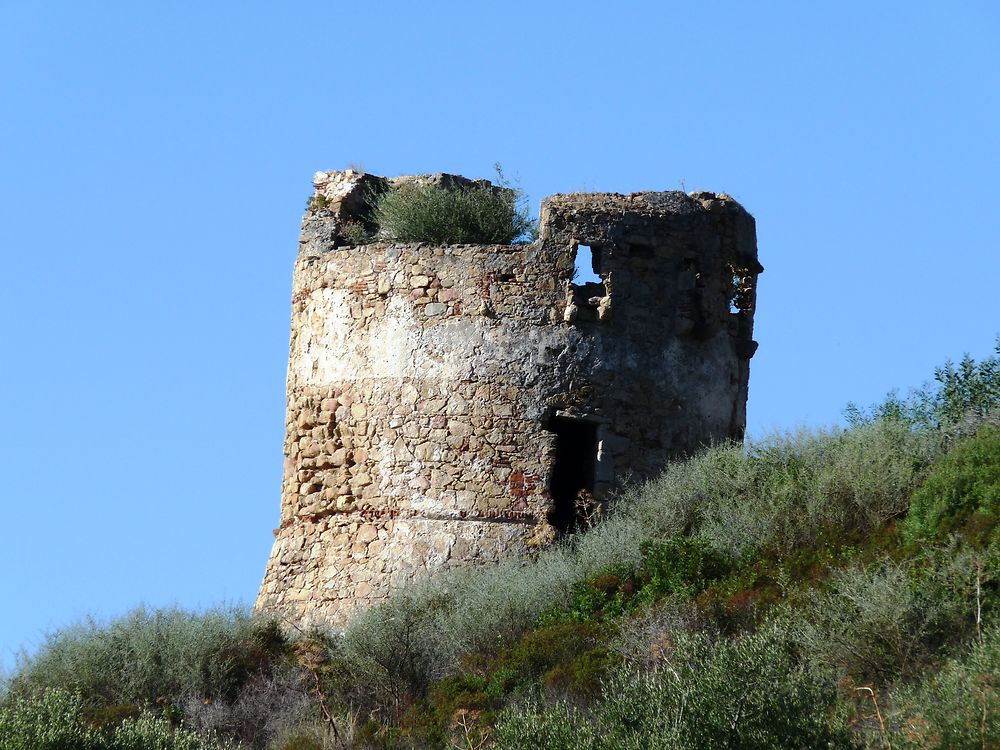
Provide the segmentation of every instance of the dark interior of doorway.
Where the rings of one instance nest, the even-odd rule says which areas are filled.
[[[580,419],[554,417],[551,422],[549,429],[556,434],[556,449],[550,484],[553,506],[548,519],[560,535],[572,531],[576,521],[576,498],[581,489],[592,493],[594,489],[597,452],[597,425]]]

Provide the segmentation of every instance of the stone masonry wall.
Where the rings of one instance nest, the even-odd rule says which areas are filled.
[[[558,425],[587,424],[581,434],[594,435],[593,454],[579,458],[594,471],[588,488],[599,498],[624,481],[651,477],[670,459],[716,439],[742,438],[746,404],[757,261],[753,219],[733,199],[712,194],[654,193],[556,195],[543,202],[541,238],[532,244],[509,246],[346,245],[343,237],[352,188],[368,178],[354,173],[318,173],[317,195],[326,197],[306,216],[294,274],[284,474],[280,525],[257,605],[304,623],[342,624],[355,608],[375,602],[419,576],[449,565],[492,561],[551,541],[559,530],[551,484],[556,461],[566,462]],[[590,245],[602,283],[576,285],[571,279],[577,245]]]

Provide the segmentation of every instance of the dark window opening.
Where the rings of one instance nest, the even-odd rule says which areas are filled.
[[[597,425],[583,420],[556,417],[552,421],[549,429],[556,434],[556,448],[550,483],[550,489],[553,505],[548,517],[549,521],[559,534],[564,534],[572,531],[577,521],[577,510],[582,490],[592,496],[594,490],[597,453]]]

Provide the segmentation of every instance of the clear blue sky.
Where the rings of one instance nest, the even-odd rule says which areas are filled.
[[[520,180],[535,205],[546,194],[578,190],[707,189],[731,192],[757,217],[762,264],[750,405],[750,432],[838,422],[846,401],[873,402],[891,388],[920,384],[945,357],[988,354],[1000,329],[997,215],[1000,131],[1000,7],[994,2],[800,2],[334,3],[211,2],[4,2],[0,7],[0,248],[2,252],[0,432],[0,661],[86,613],[112,616],[141,602],[190,606],[253,600],[278,520],[290,284],[299,223],[314,171],[356,163],[382,175],[441,170],[488,177],[496,160]]]

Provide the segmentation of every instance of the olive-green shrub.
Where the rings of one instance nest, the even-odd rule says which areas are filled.
[[[904,536],[912,541],[942,539],[953,533],[960,533],[974,543],[987,543],[1000,520],[1000,427],[988,424],[981,427],[975,435],[961,442],[939,460],[926,480],[914,494],[903,527]]]
[[[982,640],[975,639],[956,657],[947,661],[939,671],[930,673],[915,684],[891,692],[887,718],[892,746],[900,750],[929,750],[933,748],[948,748],[952,750],[978,750],[1000,746],[1000,630],[994,629],[985,632]]]
[[[252,676],[269,669],[283,658],[287,642],[274,621],[254,617],[243,609],[216,609],[198,613],[175,609],[149,610],[141,607],[109,623],[91,620],[63,629],[49,636],[36,655],[22,663],[11,684],[15,693],[30,694],[51,688],[80,693],[93,705],[126,705],[149,706],[166,703],[177,706],[187,697],[230,701]]]
[[[510,709],[502,715],[497,728],[497,747],[503,750],[569,750],[582,747],[597,750],[625,750],[645,748],[743,748],[747,750],[851,747],[846,727],[833,713],[836,691],[821,675],[801,669],[779,629],[768,629],[730,641],[681,634],[671,653],[650,673],[627,668],[613,675],[605,685],[603,696],[587,714],[562,703],[552,707],[532,706]]]
[[[57,690],[47,690],[31,697],[12,697],[0,706],[0,750],[225,750],[228,746],[181,728],[175,728],[165,720],[147,713],[121,721],[117,726],[103,731],[95,729],[87,722],[83,702],[79,695]]]
[[[813,592],[808,603],[796,614],[790,629],[805,659],[817,667],[828,667],[857,681],[872,681],[882,686],[901,675],[911,675],[927,664],[942,648],[963,637],[973,624],[974,603],[969,595],[974,574],[966,557],[942,551],[929,560],[897,562],[889,560],[866,567],[850,567],[835,571],[828,586],[823,590]]]

